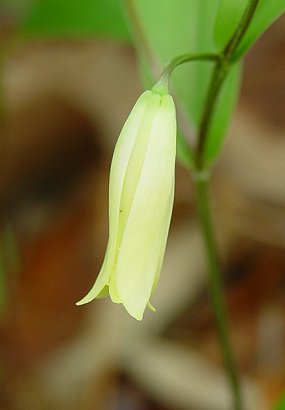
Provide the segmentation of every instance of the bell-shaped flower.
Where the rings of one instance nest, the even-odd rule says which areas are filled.
[[[162,94],[149,90],[141,95],[132,110],[121,132],[116,144],[111,166],[109,188],[109,238],[106,252],[102,267],[94,285],[88,294],[76,304],[80,305],[99,297],[105,296],[109,293],[113,302],[122,303],[128,312],[136,319],[142,320],[146,306],[150,306],[149,300],[159,278],[165,250],[173,205],[175,168],[176,142],[176,118],[174,102],[171,96],[167,94]]]

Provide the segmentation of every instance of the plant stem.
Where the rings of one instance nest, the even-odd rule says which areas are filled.
[[[202,170],[204,167],[204,151],[210,127],[214,111],[219,93],[227,74],[229,66],[224,60],[219,61],[214,68],[210,85],[208,92],[200,126],[198,138],[197,142],[196,155],[196,166],[197,170]]]
[[[226,46],[224,50],[224,55],[226,60],[231,60],[235,53],[240,43],[250,24],[260,0],[250,0],[247,5],[239,24],[233,35]]]
[[[243,409],[239,380],[232,348],[229,336],[229,324],[224,297],[224,292],[220,266],[218,256],[211,217],[209,199],[209,178],[210,172],[207,172],[207,165],[204,161],[204,152],[214,112],[218,97],[231,65],[235,59],[235,53],[241,41],[249,26],[260,0],[249,0],[248,4],[245,10],[238,26],[233,35],[225,47],[220,58],[215,64],[200,125],[195,157],[196,173],[194,176],[197,201],[197,209],[207,255],[211,295],[219,341],[222,351],[224,364],[226,369],[233,400],[234,409],[239,410]]]
[[[154,84],[153,90],[156,90],[158,92],[162,91],[163,93],[168,92],[168,84],[172,73],[175,68],[182,64],[190,62],[198,61],[202,61],[219,62],[221,58],[220,54],[214,53],[191,53],[187,54],[183,54],[178,56],[172,60],[167,64],[155,85]]]
[[[229,336],[229,323],[226,311],[223,286],[220,267],[211,217],[209,201],[209,179],[208,175],[204,175],[198,174],[195,179],[196,199],[197,209],[206,250],[209,273],[209,280],[216,325],[219,341],[223,355],[223,360],[227,373],[235,410],[243,410],[242,402],[238,376],[233,352]]]
[[[248,4],[244,12],[240,22],[237,28],[222,52],[221,58],[217,61],[213,73],[208,92],[200,126],[196,151],[196,168],[201,171],[204,167],[204,152],[207,139],[213,115],[219,94],[220,91],[225,80],[236,51],[240,43],[250,24],[260,0],[249,0]]]

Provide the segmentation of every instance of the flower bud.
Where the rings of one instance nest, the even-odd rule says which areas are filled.
[[[109,238],[105,256],[101,270],[93,287],[87,295],[76,304],[80,305],[99,297],[105,296],[109,292],[112,301],[116,303],[122,303],[128,312],[138,320],[142,320],[144,312],[159,278],[165,250],[173,205],[175,168],[176,140],[176,119],[174,102],[171,96],[167,94],[162,95],[150,90],[141,95],[132,110],[121,132],[116,144],[111,166],[109,188]]]

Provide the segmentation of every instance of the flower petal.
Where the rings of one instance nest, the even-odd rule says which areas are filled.
[[[153,119],[159,108],[161,99],[160,95],[151,92],[145,104],[145,111],[140,123],[140,127],[136,130],[136,137],[131,151],[128,155],[128,163],[126,163],[127,155],[122,151],[118,157],[119,162],[124,156],[124,171],[123,180],[120,179],[121,194],[119,197],[119,190],[114,195],[114,202],[117,201],[116,204],[117,219],[115,221],[115,210],[114,213],[114,226],[116,222],[116,238],[114,235],[114,267],[111,274],[109,285],[110,296],[113,302],[117,303],[121,302],[118,292],[115,279],[116,275],[116,264],[126,223],[128,218],[129,213],[142,168],[148,144],[148,140],[153,122]],[[112,178],[115,188],[118,189],[118,181]],[[112,200],[111,189],[110,190],[110,204]],[[119,140],[118,145],[122,148]]]
[[[166,221],[167,221],[163,227],[162,236],[164,239],[161,243],[161,247],[159,252],[158,263],[154,280],[151,293],[153,293],[157,285],[160,275],[162,267],[165,252],[167,239],[168,237],[168,233],[171,220],[174,198],[174,183],[173,185],[172,192],[166,213]]]
[[[122,302],[129,313],[140,321],[150,297],[157,270],[161,261],[161,255],[164,251],[169,225],[169,203],[172,202],[176,144],[176,132],[175,109],[171,96],[161,96],[161,105],[153,120],[151,132],[149,136],[149,142],[144,160],[143,166],[125,229],[118,258],[116,273],[116,278],[118,290]]]
[[[75,304],[80,305],[89,302],[98,296],[106,284],[109,284],[109,280],[114,266],[116,247],[118,224],[119,207],[124,179],[129,160],[137,135],[142,123],[150,96],[152,95],[152,91],[146,91],[140,96],[125,123],[117,141],[112,160],[110,175],[109,194],[109,234],[108,245],[102,267],[96,280],[93,286],[87,295]],[[113,302],[121,303],[114,288],[111,295]]]
[[[106,255],[105,256],[102,267],[96,280],[93,286],[86,296],[76,303],[76,305],[80,305],[85,304],[91,301],[98,296],[99,296],[102,291],[108,282],[110,273],[108,270],[107,266],[108,256],[108,250],[109,248],[107,247]]]

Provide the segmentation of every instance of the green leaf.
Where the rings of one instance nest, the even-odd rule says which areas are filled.
[[[215,51],[212,35],[216,12],[219,0],[204,0],[200,1],[194,0],[158,0],[154,1],[150,0],[134,0],[140,23],[142,27],[148,42],[157,56],[159,57],[162,67],[179,54],[190,53]],[[212,67],[212,63],[199,63],[197,62],[184,65],[175,70],[172,80],[176,94],[181,100],[185,106],[194,125],[197,126],[200,119],[202,106],[204,99]]]
[[[220,0],[178,0],[174,2],[170,0],[143,0],[145,1],[135,0],[135,4],[139,22],[143,30],[147,42],[160,60],[162,67],[179,54],[190,53],[215,52],[216,48],[213,37],[214,27]],[[183,65],[176,69],[171,80],[175,94],[184,107],[194,132],[198,130],[200,123],[206,96],[213,69],[213,64],[208,62],[196,62]],[[206,154],[207,162],[211,162],[217,154],[222,142],[224,134],[230,119],[239,86],[239,70],[235,67],[223,89],[217,105],[210,134],[210,139]],[[188,151],[186,142],[178,138],[177,153],[182,163],[188,162],[188,167],[193,161],[193,153]]]
[[[252,21],[246,33],[238,47],[236,51],[234,56],[234,60],[238,59],[248,51],[248,50],[266,29],[279,17],[285,12],[285,0],[260,0],[260,2],[253,17]]]
[[[236,50],[233,57],[235,61],[241,58],[256,41],[259,37],[285,10],[285,0],[260,0],[252,20],[248,29]],[[215,43],[218,49],[222,50],[228,42],[234,33],[249,2],[249,0],[221,0],[221,2],[217,16],[214,33]]]
[[[227,128],[234,109],[235,107],[238,95],[241,75],[241,63],[237,63],[231,67],[231,68],[220,92],[217,102],[216,108],[213,115],[213,120],[209,132],[204,155],[204,159],[207,164],[210,165],[219,153],[226,134]]]
[[[134,2],[139,22],[144,34],[146,41],[160,61],[162,68],[171,60],[179,54],[215,51],[212,34],[215,20],[215,14],[220,0],[204,0],[200,1],[192,0],[158,0],[154,1],[150,0],[134,0]],[[213,65],[210,63],[204,63],[196,62],[183,65],[176,69],[172,77],[171,84],[177,98],[183,107],[194,131],[197,131],[200,122],[203,105]],[[182,163],[191,155],[188,146],[178,137],[177,153]],[[143,52],[139,47],[138,51],[142,56]]]
[[[248,4],[248,0],[221,0],[221,1],[215,25],[214,32],[215,43],[218,49],[218,50],[222,50],[226,45],[234,33],[238,26],[247,4]]]
[[[129,40],[129,33],[121,8],[119,0],[37,0],[34,5],[30,10],[23,24],[21,34],[26,35],[59,37],[57,36],[72,37],[91,36],[98,35],[112,37],[124,40]]]

